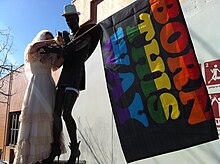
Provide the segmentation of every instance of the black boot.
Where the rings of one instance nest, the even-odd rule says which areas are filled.
[[[69,147],[71,150],[71,154],[69,158],[69,159],[66,164],[79,164],[79,158],[80,154],[81,154],[79,149],[80,141],[75,145],[74,146],[71,142],[69,146]],[[76,160],[77,158],[77,163],[76,162]]]
[[[58,145],[52,144],[52,150],[48,158],[47,158],[43,160],[42,161],[43,164],[52,164],[56,156],[58,156],[58,161],[59,163],[59,158],[61,154],[61,151],[59,143]]]

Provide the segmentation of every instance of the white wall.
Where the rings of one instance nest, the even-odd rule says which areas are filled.
[[[93,54],[86,63],[87,77],[86,91],[81,92],[73,111],[74,118],[76,119],[79,130],[78,137],[82,142],[80,148],[82,153],[81,158],[87,161],[88,164],[94,164],[98,163],[103,164],[126,164],[120,145],[113,118],[104,75],[100,46],[98,46]],[[196,52],[196,54],[200,63],[220,58],[220,52],[219,48],[220,42],[220,34],[218,31],[220,27],[219,11],[220,7],[220,0],[183,0],[182,3],[183,10]],[[220,140],[211,142],[179,151],[174,152],[135,162],[132,163],[137,164],[189,164],[220,164],[220,155],[219,151],[220,147]],[[69,153],[61,157],[63,158],[68,158]],[[65,131],[66,141],[68,144],[68,138]]]

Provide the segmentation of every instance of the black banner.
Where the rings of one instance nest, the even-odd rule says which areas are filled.
[[[203,80],[186,24],[178,0],[137,0],[137,1],[109,17],[100,23],[103,31],[103,35],[101,41],[103,60],[107,84],[111,103],[122,148],[127,162],[129,162],[185,148],[213,140],[218,138],[215,122],[209,98]]]

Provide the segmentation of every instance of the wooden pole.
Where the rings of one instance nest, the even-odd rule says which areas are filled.
[[[81,37],[85,35],[89,32],[95,29],[96,28],[101,27],[99,26],[101,25],[97,24],[95,25],[83,33],[72,40],[66,45],[68,45],[72,44],[74,42],[78,41]]]

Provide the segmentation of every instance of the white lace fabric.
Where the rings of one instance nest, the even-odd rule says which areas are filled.
[[[40,52],[43,50],[40,50],[33,54],[29,55],[30,46],[34,44],[36,40],[39,41],[39,39],[46,39],[42,35],[46,32],[42,30],[41,35],[37,35],[38,39],[35,38],[32,43],[27,46],[24,57],[25,61],[25,74],[29,81],[26,90],[23,101],[20,118],[19,117],[20,125],[17,144],[16,150],[16,154],[14,164],[24,164],[35,163],[44,159],[48,157],[51,151],[51,144],[53,141],[53,113],[55,102],[55,94],[56,90],[54,81],[51,74],[51,70],[56,59],[57,55],[55,54],[49,54],[49,57],[45,58]],[[62,153],[66,153],[63,137],[61,138],[62,148]]]

